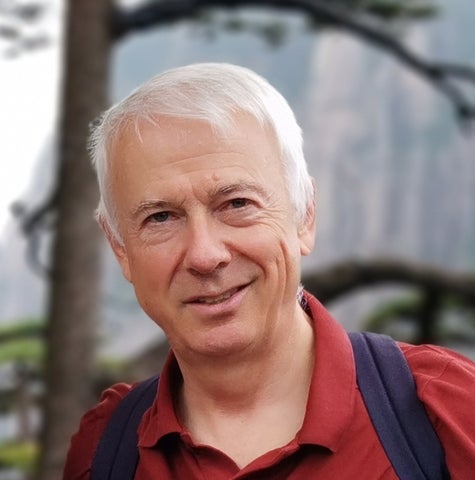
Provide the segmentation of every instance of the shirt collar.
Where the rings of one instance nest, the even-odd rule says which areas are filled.
[[[307,311],[312,319],[315,336],[315,362],[313,376],[310,387],[307,410],[301,430],[297,435],[297,442],[323,446],[334,452],[338,449],[341,440],[351,421],[354,410],[356,395],[356,377],[352,349],[347,333],[339,323],[331,317],[329,313],[316,298],[306,292]]]
[[[334,452],[338,449],[341,439],[351,420],[356,394],[356,376],[351,345],[347,334],[341,325],[337,323],[315,297],[305,292],[306,309],[312,319],[315,333],[315,365],[308,398],[307,409],[303,424],[296,438],[299,444],[312,444],[322,446]],[[163,438],[171,434],[183,434],[184,430],[177,417],[174,406],[173,395],[182,379],[174,353],[170,351],[161,375],[158,394],[150,409],[145,414],[139,428],[139,447],[153,447]]]
[[[184,433],[184,428],[180,423],[175,410],[174,403],[174,394],[177,390],[182,378],[177,361],[171,349],[161,373],[159,382],[158,393],[150,409],[144,415],[139,427],[138,433],[139,439],[139,446],[144,447],[154,447],[160,439],[170,434],[176,433],[179,434]]]

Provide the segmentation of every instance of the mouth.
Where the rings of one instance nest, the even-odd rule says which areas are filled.
[[[191,303],[207,305],[215,305],[224,302],[229,299],[234,295],[241,290],[245,288],[245,284],[244,286],[235,287],[222,293],[218,295],[207,295],[191,298],[187,303]]]

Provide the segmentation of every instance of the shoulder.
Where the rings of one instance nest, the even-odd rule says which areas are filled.
[[[84,480],[89,478],[89,472],[94,454],[103,431],[113,413],[121,401],[130,391],[133,385],[123,383],[119,383],[109,388],[103,392],[97,405],[84,414],[80,422],[78,431],[72,436],[67,457],[63,475],[63,479],[74,480]]]
[[[475,467],[475,417],[473,413],[475,409],[475,363],[468,358],[458,353],[442,347],[427,345],[415,346],[402,343],[400,345],[405,355],[414,377],[416,383],[418,395],[425,406],[429,416],[445,449],[448,466],[453,478],[469,478]]]
[[[471,384],[474,389],[475,375],[475,362],[464,356],[454,351],[443,347],[431,345],[411,345],[404,343],[399,344],[407,360],[416,381],[419,395],[424,395],[425,390],[430,389],[447,387],[450,383],[452,389],[455,385],[459,385],[465,390],[469,389]]]

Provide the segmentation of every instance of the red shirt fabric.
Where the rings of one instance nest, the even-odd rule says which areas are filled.
[[[315,341],[315,366],[303,425],[292,441],[283,447],[268,452],[241,469],[227,455],[212,447],[196,444],[180,423],[174,410],[173,393],[181,378],[176,360],[171,352],[162,373],[157,397],[143,418],[139,428],[139,445],[140,459],[134,480],[239,480],[281,480],[338,479],[393,480],[398,479],[375,433],[356,384],[356,375],[351,345],[345,331],[313,296],[306,294],[309,313],[314,321]],[[420,399],[424,402],[430,418],[445,448],[447,464],[453,480],[467,480],[475,476],[475,364],[463,356],[440,347],[400,344],[415,378]],[[105,391],[98,405],[83,416],[78,432],[72,438],[64,472],[63,480],[89,480],[91,462],[102,431],[115,408],[132,386],[119,384]]]

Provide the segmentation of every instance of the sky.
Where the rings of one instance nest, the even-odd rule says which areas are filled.
[[[57,104],[60,76],[60,47],[61,17],[60,0],[54,0],[50,5],[42,20],[35,27],[47,31],[50,39],[50,44],[38,50],[26,51],[12,58],[7,57],[4,53],[7,46],[4,40],[0,44],[0,240],[5,226],[11,218],[10,205],[16,200],[20,199],[32,180],[31,176],[39,155],[45,146],[45,142],[50,138],[54,130],[57,116]]]

